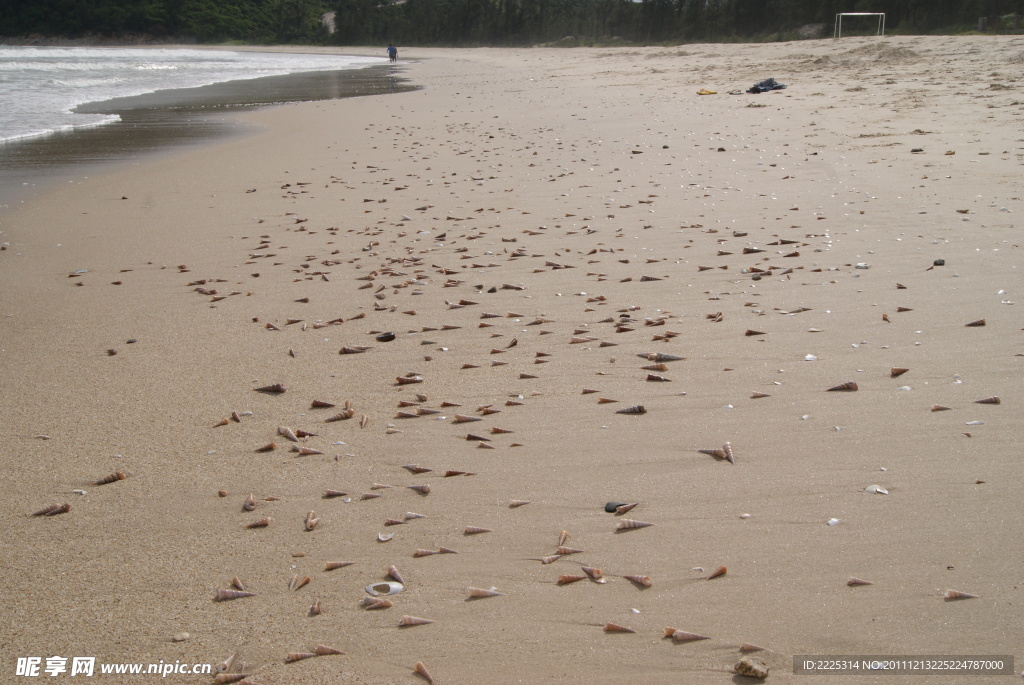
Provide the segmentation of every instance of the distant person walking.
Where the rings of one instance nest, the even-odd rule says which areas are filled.
[[[390,62],[397,62],[397,53],[398,55],[397,49],[393,44],[389,44],[387,51],[389,58]]]

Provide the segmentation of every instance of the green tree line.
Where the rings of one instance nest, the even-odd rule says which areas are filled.
[[[0,36],[84,37],[93,36],[120,38],[137,34],[160,39],[206,42],[378,44],[425,45],[524,45],[558,42],[569,44],[616,40],[639,43],[797,38],[801,26],[824,23],[830,30],[836,12],[887,12],[887,30],[906,33],[949,32],[976,26],[979,17],[990,17],[990,27],[997,30],[1013,29],[1002,17],[1024,14],[1024,0],[0,0]],[[336,33],[329,35],[320,18],[326,11],[335,11]],[[861,20],[863,30],[875,30],[870,20]],[[848,23],[843,31],[857,31],[857,23]]]

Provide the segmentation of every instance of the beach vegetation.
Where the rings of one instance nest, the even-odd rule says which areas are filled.
[[[522,46],[526,45],[577,46],[649,45],[700,42],[768,42],[830,36],[836,12],[886,12],[886,34],[961,34],[974,31],[1021,33],[1024,0],[887,0],[881,8],[876,0],[0,0],[0,35],[9,39],[27,36],[112,39],[139,36],[155,40],[208,43],[235,41],[258,44],[281,43],[329,43],[347,45]],[[875,35],[875,21],[845,22],[843,35]]]

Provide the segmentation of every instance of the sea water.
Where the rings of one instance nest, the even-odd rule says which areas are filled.
[[[184,89],[225,82],[291,74],[359,69],[387,62],[384,58],[337,55],[159,48],[0,47],[0,144],[118,122],[118,114],[75,112],[76,107],[84,104],[172,89]]]

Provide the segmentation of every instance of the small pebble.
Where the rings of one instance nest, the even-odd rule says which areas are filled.
[[[177,633],[173,635],[172,640],[175,642],[182,642],[190,638],[190,633],[182,631]]]

